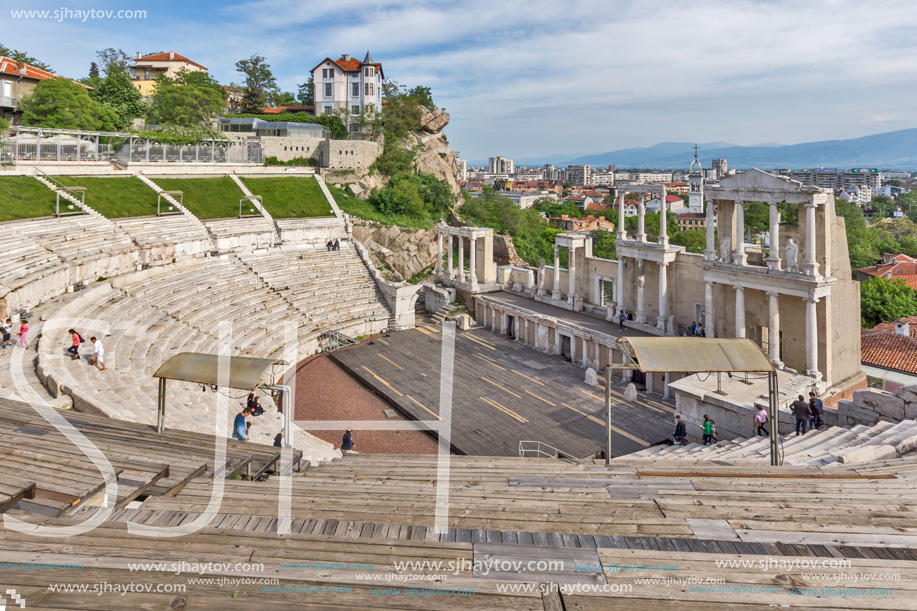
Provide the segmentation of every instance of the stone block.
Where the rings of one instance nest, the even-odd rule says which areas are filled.
[[[904,419],[905,412],[904,408],[905,404],[904,400],[888,392],[874,389],[866,389],[854,390],[853,397],[853,405],[871,410],[882,416],[897,421]]]
[[[598,378],[596,370],[591,367],[586,369],[584,382],[588,385],[593,386],[598,384]]]
[[[895,391],[894,395],[908,403],[912,403],[917,404],[917,384],[902,387]]]
[[[895,458],[899,455],[898,454],[895,447],[888,445],[877,445],[873,446],[863,446],[838,456],[838,461],[843,464],[852,464],[870,462]]]
[[[905,419],[917,420],[917,402],[906,402],[905,405]]]
[[[623,395],[623,399],[627,402],[632,403],[636,401],[637,397],[637,391],[634,383],[629,383],[625,389]]]

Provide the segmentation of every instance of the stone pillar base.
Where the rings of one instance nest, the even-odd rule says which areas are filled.
[[[644,312],[637,311],[634,315],[634,322],[638,324],[646,324],[646,316]]]
[[[560,290],[556,289],[552,291],[551,297],[552,299],[557,301],[561,300],[562,296],[562,294]]]

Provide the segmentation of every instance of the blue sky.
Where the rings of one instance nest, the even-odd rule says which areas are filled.
[[[224,84],[239,79],[233,63],[256,52],[267,58],[283,90],[293,90],[322,58],[347,53],[361,58],[368,49],[383,66],[387,77],[408,85],[430,85],[437,103],[450,113],[449,141],[465,159],[476,160],[500,154],[518,159],[557,154],[600,152],[667,141],[721,141],[744,145],[848,138],[917,126],[917,9],[912,1],[748,1],[486,0],[405,2],[354,0],[297,1],[287,0],[152,2],[148,0],[21,2],[3,2],[0,42],[39,57],[65,76],[84,77],[97,49],[112,46],[128,52],[174,50],[204,65]],[[12,19],[10,9],[146,10],[145,20],[91,19],[86,20]]]

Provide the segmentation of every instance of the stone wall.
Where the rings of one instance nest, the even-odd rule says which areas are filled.
[[[262,137],[261,141],[264,147],[264,151],[265,157],[276,157],[281,161],[289,161],[296,158],[313,158],[318,159],[318,153],[322,144],[325,142],[325,138],[301,138],[279,137]]]
[[[828,423],[843,426],[860,424],[871,425],[881,420],[894,422],[898,422],[905,419],[917,419],[917,384],[900,388],[894,394],[883,390],[867,388],[854,391],[852,401],[843,400],[838,401],[837,414],[837,421]]]
[[[327,140],[320,150],[325,154],[321,165],[331,170],[363,170],[369,167],[382,153],[382,146],[375,142],[371,141]]]

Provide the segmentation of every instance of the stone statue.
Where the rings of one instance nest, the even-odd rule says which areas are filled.
[[[797,272],[799,271],[797,263],[798,253],[798,246],[793,239],[789,239],[786,248],[786,271],[793,272]]]
[[[573,296],[573,312],[581,312],[583,309],[583,297],[578,293]]]
[[[719,253],[720,257],[719,260],[723,262],[730,262],[731,258],[731,237],[725,236],[720,240],[719,247]]]

